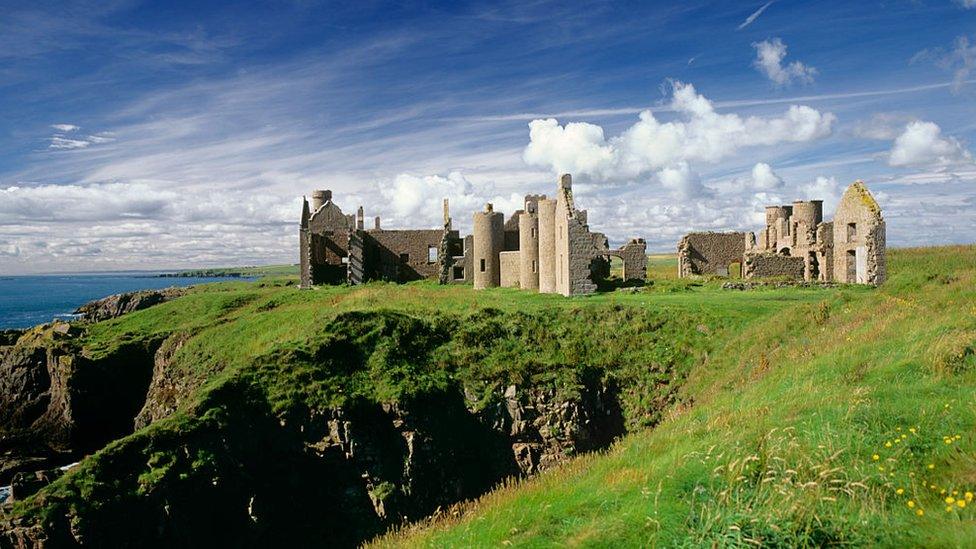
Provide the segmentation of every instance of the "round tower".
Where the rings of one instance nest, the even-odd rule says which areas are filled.
[[[815,228],[822,220],[822,207],[823,201],[819,200],[813,200],[809,201],[793,201],[792,212],[793,221],[797,223],[805,223],[808,228]]]
[[[520,288],[525,289],[538,290],[539,286],[539,221],[537,212],[531,212],[527,209],[519,218]],[[538,204],[533,204],[533,211]]]
[[[312,200],[311,203],[311,208],[313,213],[316,211],[328,201],[332,199],[332,194],[330,190],[314,190],[311,195]]]
[[[492,204],[487,204],[484,212],[475,212],[473,216],[473,280],[475,289],[480,289],[500,286],[500,261],[499,254],[504,248],[504,215],[499,212],[494,212]]]
[[[556,293],[556,244],[555,240],[556,210],[556,200],[546,199],[538,201],[538,288],[540,293]]]

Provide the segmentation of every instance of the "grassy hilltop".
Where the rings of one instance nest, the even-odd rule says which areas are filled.
[[[888,284],[872,292],[847,289],[826,292],[812,305],[784,302],[779,311],[731,330],[682,386],[679,402],[656,428],[627,436],[605,454],[585,456],[556,471],[496,491],[453,514],[379,540],[378,545],[439,546],[506,545],[668,546],[737,545],[807,546],[824,544],[966,546],[976,545],[976,439],[972,438],[976,421],[976,246],[890,250]],[[696,296],[701,307],[727,312],[737,306],[702,292]]]
[[[648,287],[574,299],[502,289],[475,292],[463,286],[373,284],[297,291],[290,276],[201,286],[179,299],[88,327],[74,344],[91,361],[115,365],[122,349],[161,349],[167,358],[153,376],[163,375],[149,423],[84,460],[77,469],[13,508],[17,520],[52,526],[70,515],[72,531],[111,532],[116,543],[141,535],[136,523],[158,521],[163,507],[247,502],[253,490],[278,506],[269,524],[300,524],[304,533],[332,543],[338,528],[359,528],[345,543],[365,540],[390,524],[326,523],[322,517],[341,512],[322,503],[332,496],[304,471],[312,421],[321,411],[363,405],[401,406],[462,392],[478,414],[493,409],[506,386],[545,388],[572,400],[595,384],[616,387],[627,435],[606,452],[582,455],[538,476],[506,485],[427,521],[373,541],[379,545],[433,546],[562,545],[815,545],[830,544],[966,546],[976,542],[976,455],[974,394],[976,361],[976,246],[890,250],[888,283],[881,287],[765,287],[744,291],[721,289],[721,281],[673,280],[674,259],[652,258]],[[369,497],[393,504],[417,491],[395,480],[371,485]],[[488,485],[469,485],[457,495],[476,498]],[[462,462],[485,457],[460,451],[450,454]],[[421,506],[402,515],[416,519]],[[193,525],[192,512],[179,517]]]

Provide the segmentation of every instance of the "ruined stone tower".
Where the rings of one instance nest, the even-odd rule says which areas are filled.
[[[519,217],[519,242],[520,274],[519,279],[521,289],[539,290],[539,219],[538,210],[540,201],[546,199],[545,195],[528,195],[525,199],[524,213]]]
[[[833,268],[834,280],[841,282],[879,285],[886,280],[886,226],[879,206],[862,181],[858,180],[847,188],[837,208],[833,222]]]
[[[538,212],[538,220],[539,240],[538,244],[539,262],[539,293],[556,293],[556,262],[555,255],[556,251],[555,234],[556,200],[544,199],[537,202]]]
[[[473,272],[474,289],[480,289],[500,286],[500,263],[499,254],[504,250],[504,215],[499,212],[494,212],[492,204],[488,203],[483,212],[475,212],[473,216]]]

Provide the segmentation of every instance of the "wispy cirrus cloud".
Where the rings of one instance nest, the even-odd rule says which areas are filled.
[[[741,30],[745,28],[750,25],[757,19],[773,4],[775,0],[770,0],[761,6],[753,12],[738,26],[736,30]]]
[[[100,144],[108,143],[114,141],[114,137],[112,133],[105,132],[88,135],[84,135],[80,134],[81,127],[71,124],[55,124],[50,126],[58,132],[49,138],[49,143],[48,148],[52,150],[68,150],[81,149]]]

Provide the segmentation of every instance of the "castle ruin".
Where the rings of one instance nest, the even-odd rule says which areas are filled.
[[[880,285],[886,277],[885,246],[885,223],[879,206],[862,181],[856,181],[845,190],[832,221],[823,222],[823,208],[821,200],[795,201],[790,205],[766,207],[766,226],[757,234],[740,232],[718,233],[689,233],[678,244],[678,277],[711,274],[722,276],[734,276],[737,269],[743,278],[783,277],[811,282],[835,282]]]
[[[529,195],[525,197],[524,209],[515,211],[507,222],[503,222],[503,214],[495,212],[491,204],[487,204],[484,211],[474,213],[473,250],[474,288],[515,287],[546,293],[558,293],[566,296],[590,294],[597,290],[596,281],[610,276],[610,257],[619,257],[623,262],[623,278],[626,282],[646,279],[646,242],[636,237],[619,249],[610,250],[606,236],[589,230],[586,210],[577,209],[573,197],[571,175],[560,175],[555,200],[543,195]]]
[[[379,216],[375,218],[373,228],[365,229],[363,207],[354,214],[346,214],[333,202],[331,191],[313,191],[311,205],[304,199],[299,232],[301,287],[308,288],[314,285],[344,283],[359,284],[372,280],[403,282],[421,279],[437,279],[441,284],[470,282],[477,289],[496,287],[514,287],[546,293],[557,293],[567,296],[593,293],[597,288],[596,281],[610,276],[610,257],[622,259],[624,281],[643,281],[646,277],[646,242],[638,238],[617,249],[610,249],[605,235],[589,231],[586,211],[575,208],[571,175],[560,176],[555,200],[542,195],[526,195],[523,209],[515,211],[508,220],[489,203],[482,212],[473,213],[473,234],[463,238],[453,229],[446,198],[444,202],[444,220],[442,229],[387,230],[381,228]]]
[[[422,279],[443,279],[447,270],[456,264],[463,271],[459,258],[463,259],[463,243],[458,232],[452,229],[446,199],[444,205],[444,226],[440,229],[389,230],[381,228],[381,219],[375,216],[373,228],[365,229],[364,209],[360,206],[356,214],[345,214],[333,200],[331,190],[313,191],[311,205],[304,199],[299,234],[301,288],[308,288],[314,285],[344,283],[359,284],[372,280],[403,282]]]

